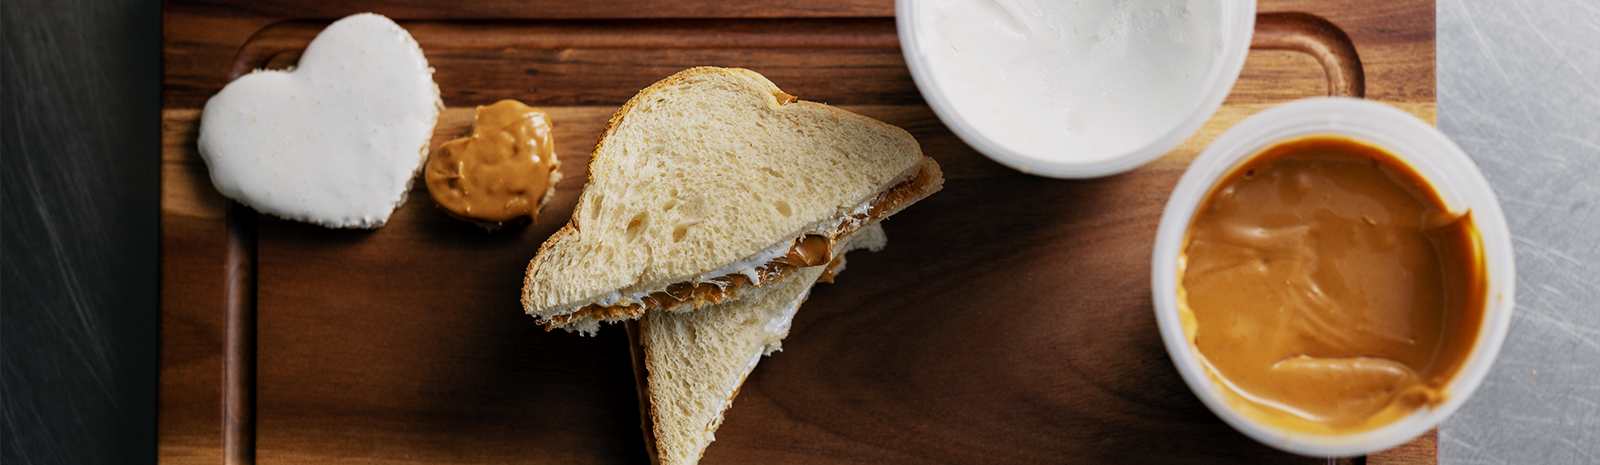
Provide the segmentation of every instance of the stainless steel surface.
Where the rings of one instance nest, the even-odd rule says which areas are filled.
[[[0,184],[3,188],[0,247],[0,416],[0,464],[122,464],[155,462],[158,268],[160,4],[144,0],[6,0],[1,2],[3,46],[0,130]]]
[[[1517,261],[1517,307],[1510,333],[1492,372],[1471,400],[1440,427],[1439,453],[1442,464],[1600,464],[1600,1],[1438,0],[1438,126],[1474,158],[1496,190],[1513,234]]]

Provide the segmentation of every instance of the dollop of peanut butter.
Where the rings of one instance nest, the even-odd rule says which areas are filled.
[[[547,113],[514,100],[503,100],[492,105],[477,107],[472,135],[444,143],[426,164],[425,180],[430,193],[439,206],[454,215],[477,223],[498,226],[525,219],[536,219],[538,211],[549,199],[560,177],[550,121]]]
[[[1234,408],[1252,418],[1293,430],[1325,435],[1374,430],[1410,414],[1422,406],[1436,406],[1449,396],[1444,388],[1466,360],[1482,320],[1487,288],[1479,238],[1468,214],[1452,214],[1429,184],[1399,159],[1381,149],[1343,137],[1317,136],[1287,141],[1267,149],[1228,175],[1209,193],[1190,226],[1180,264],[1180,309],[1191,344]]]

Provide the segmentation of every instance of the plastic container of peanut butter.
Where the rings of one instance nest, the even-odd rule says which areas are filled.
[[[1392,106],[1358,99],[1318,98],[1284,104],[1251,116],[1221,135],[1190,166],[1169,199],[1159,227],[1152,265],[1153,298],[1164,343],[1184,381],[1213,412],[1242,433],[1278,449],[1311,456],[1335,457],[1361,455],[1390,448],[1421,435],[1460,407],[1485,378],[1507,333],[1514,305],[1515,271],[1509,231],[1494,192],[1473,161],[1433,126]]]

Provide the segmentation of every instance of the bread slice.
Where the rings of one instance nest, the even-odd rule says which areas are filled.
[[[364,12],[337,20],[319,33],[308,43],[295,68],[288,70],[257,70],[232,81],[205,103],[196,144],[217,192],[266,214],[336,228],[379,228],[404,203],[415,176],[422,168],[443,103],[424,52],[408,31],[385,16]]]
[[[547,327],[593,333],[601,323],[637,318],[650,308],[685,309],[736,297],[742,288],[777,280],[801,267],[778,264],[801,239],[828,244],[894,213],[941,188],[944,180],[936,162],[922,155],[917,142],[901,128],[821,104],[797,100],[760,75],[750,70],[703,67],[679,72],[641,91],[614,115],[596,147],[589,166],[589,182],[568,224],[546,241],[528,267],[523,296],[524,309]]]
[[[781,349],[781,340],[787,336],[792,319],[814,283],[825,276],[843,270],[845,252],[856,249],[880,250],[887,240],[880,226],[873,225],[854,234],[839,248],[831,265],[805,268],[778,282],[748,291],[742,299],[708,306],[692,312],[672,312],[651,310],[631,328],[636,345],[635,361],[643,360],[643,369],[634,371],[641,383],[641,408],[644,415],[647,445],[654,462],[664,464],[692,464],[697,462],[710,442],[740,387],[762,356]]]

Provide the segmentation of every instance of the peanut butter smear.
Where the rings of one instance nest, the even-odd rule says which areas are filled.
[[[503,100],[492,105],[477,107],[472,135],[447,142],[428,160],[425,176],[427,187],[438,205],[454,215],[471,221],[498,226],[524,219],[536,219],[537,213],[553,191],[551,187],[559,180],[559,162],[555,154],[550,122],[545,112],[513,100]]]
[[[1325,435],[1378,429],[1425,406],[1436,406],[1448,397],[1443,389],[1463,364],[1480,326],[1487,292],[1480,240],[1468,214],[1450,214],[1436,192],[1409,167],[1385,151],[1347,138],[1316,136],[1279,143],[1229,174],[1211,191],[1192,222],[1179,265],[1179,306],[1193,347],[1234,408],[1258,420],[1293,430]]]
[[[703,282],[686,282],[669,285],[664,292],[653,292],[643,297],[639,303],[604,306],[597,304],[590,304],[573,313],[554,316],[545,325],[547,331],[580,317],[621,318],[637,318],[651,308],[670,310],[680,305],[693,304],[694,309],[707,304],[721,303],[725,298],[736,297],[739,289],[745,286],[754,284],[746,275],[736,273]],[[785,278],[799,268],[828,264],[830,271],[836,262],[832,252],[833,241],[824,236],[807,234],[797,239],[786,254],[754,269],[763,283],[775,282]]]
[[[775,282],[784,278],[800,267],[829,265],[836,266],[831,251],[833,242],[906,207],[913,200],[927,194],[930,187],[937,188],[938,177],[926,169],[922,169],[869,200],[866,214],[854,214],[826,235],[806,234],[797,239],[785,256],[779,257],[755,269],[762,283]],[[701,282],[682,282],[669,285],[664,292],[654,292],[644,296],[639,303],[621,303],[609,305],[589,304],[569,313],[551,316],[539,321],[548,332],[569,322],[584,318],[611,320],[640,317],[650,308],[672,309],[680,305],[691,304],[696,308],[708,303],[719,303],[726,298],[737,297],[738,290],[745,286],[760,286],[741,274],[735,273]],[[832,282],[830,274],[825,282]]]

